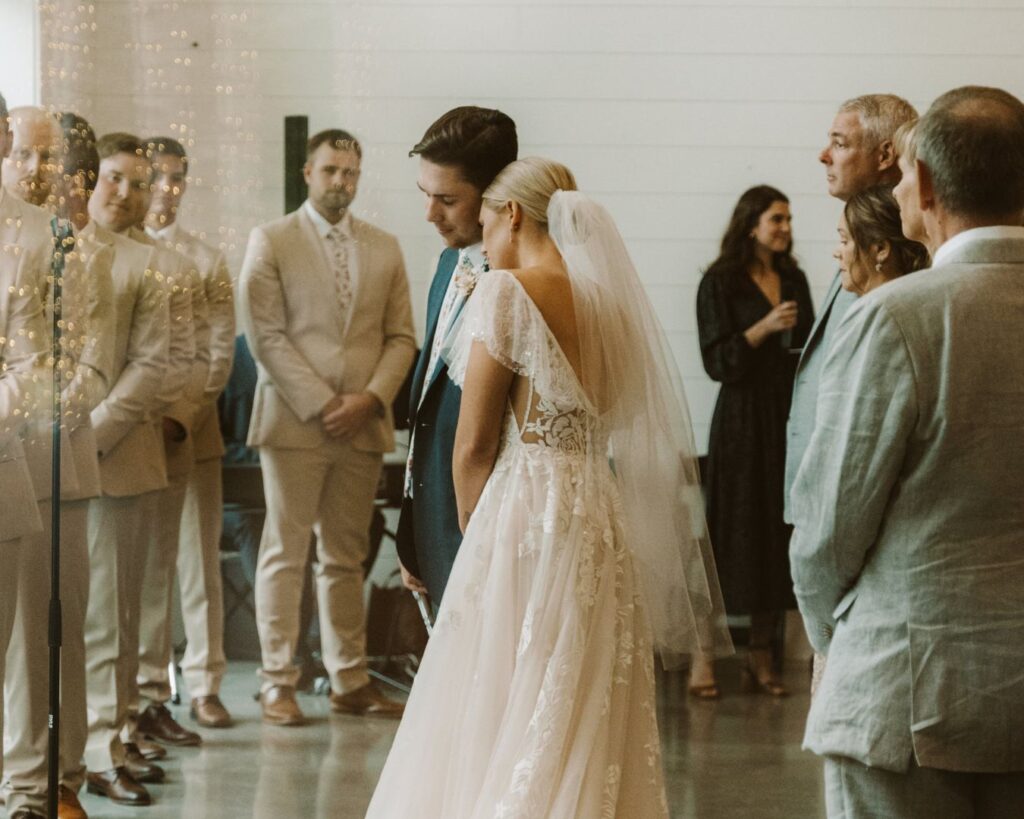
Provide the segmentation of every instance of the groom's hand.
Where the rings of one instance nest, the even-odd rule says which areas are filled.
[[[399,562],[403,584],[409,591],[418,592],[422,594],[428,594],[427,590],[424,584],[416,577],[409,572],[399,560]]]

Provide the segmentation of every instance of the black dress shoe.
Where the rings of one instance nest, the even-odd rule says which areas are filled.
[[[101,772],[87,772],[87,789],[89,793],[105,797],[116,803],[131,806],[143,806],[150,805],[152,800],[148,791],[132,777],[125,767],[118,767]]]
[[[139,733],[152,740],[175,746],[197,746],[201,744],[201,738],[199,734],[185,728],[176,721],[165,706],[153,704],[147,707],[138,717],[137,728]]]
[[[165,777],[165,770],[154,763],[147,760],[136,745],[132,743],[125,743],[126,761],[126,768],[133,778],[140,783],[158,783],[163,781]]]

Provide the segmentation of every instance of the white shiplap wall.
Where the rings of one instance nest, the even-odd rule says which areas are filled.
[[[0,90],[10,107],[38,104],[38,50],[36,0],[0,0]]]
[[[703,374],[696,342],[694,300],[701,267],[711,260],[734,201],[746,187],[766,181],[792,196],[798,253],[819,297],[835,269],[830,257],[838,204],[827,197],[817,154],[836,106],[842,99],[865,92],[893,91],[923,108],[940,91],[968,82],[999,85],[1024,96],[1024,3],[1019,0],[859,2],[855,0],[758,0],[711,2],[482,2],[259,0],[224,2],[217,0],[96,0],[91,57],[95,65],[90,99],[83,101],[99,130],[165,131],[184,125],[194,141],[195,181],[185,219],[219,237],[239,259],[248,226],[282,212],[283,116],[309,113],[313,130],[337,124],[355,131],[368,147],[359,210],[399,236],[406,254],[420,328],[431,264],[440,244],[423,218],[409,148],[433,119],[453,105],[471,103],[502,108],[517,120],[523,154],[549,155],[573,167],[583,188],[605,203],[617,219],[670,334],[690,399],[701,448],[718,388]]]

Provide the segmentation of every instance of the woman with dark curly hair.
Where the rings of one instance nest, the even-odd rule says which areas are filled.
[[[722,383],[711,424],[706,480],[708,524],[728,613],[751,616],[750,644],[743,678],[747,688],[776,696],[787,694],[778,677],[771,646],[782,612],[795,607],[788,561],[789,526],[782,521],[786,431],[797,356],[813,324],[813,307],[806,277],[792,256],[791,217],[788,198],[775,188],[764,185],[749,189],[740,197],[721,243],[720,256],[706,269],[697,294],[697,317],[703,365],[711,378]],[[710,660],[696,657],[691,668],[690,693],[700,698],[715,698],[719,694]]]

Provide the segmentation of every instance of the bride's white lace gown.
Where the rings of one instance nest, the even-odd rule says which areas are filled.
[[[648,819],[668,816],[656,719],[654,665],[650,626],[641,602],[614,476],[606,456],[608,430],[537,309],[516,278],[505,270],[484,273],[463,314],[462,329],[448,357],[452,379],[462,383],[472,342],[483,342],[492,357],[516,373],[497,462],[471,518],[403,719],[367,815],[387,819]]]

